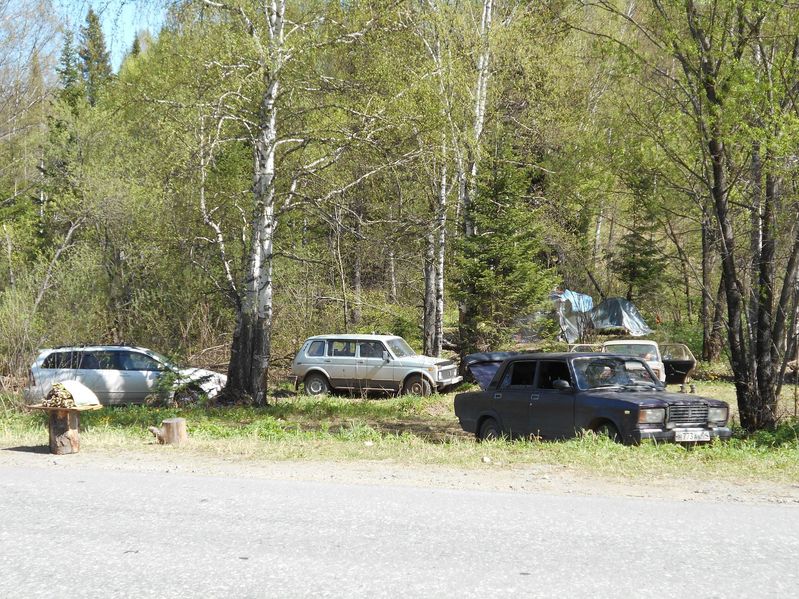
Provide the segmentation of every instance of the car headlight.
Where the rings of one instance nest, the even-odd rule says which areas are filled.
[[[712,422],[716,422],[725,423],[728,417],[728,408],[724,407],[709,407],[708,412],[708,421]]]
[[[639,410],[638,421],[639,423],[648,424],[662,424],[665,420],[665,408],[643,408]]]

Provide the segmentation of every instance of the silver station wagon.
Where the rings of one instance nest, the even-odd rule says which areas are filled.
[[[315,336],[306,340],[293,361],[292,372],[297,378],[297,387],[302,384],[307,395],[320,395],[338,389],[356,391],[379,390],[426,396],[434,391],[443,392],[461,382],[462,377],[457,374],[457,366],[451,361],[417,354],[402,337],[387,335],[348,334]]]

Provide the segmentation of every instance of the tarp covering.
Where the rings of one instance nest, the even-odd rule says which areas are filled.
[[[591,311],[591,321],[595,330],[624,328],[632,336],[643,336],[651,334],[652,330],[648,326],[634,304],[625,298],[616,297],[606,299]]]
[[[599,331],[617,329],[624,329],[630,336],[644,336],[652,333],[638,310],[632,302],[620,297],[609,298],[594,307],[592,298],[584,294],[580,294],[569,290],[553,293],[551,297],[555,303],[556,312],[562,332],[568,343],[574,343],[583,337],[584,333],[590,330]]]

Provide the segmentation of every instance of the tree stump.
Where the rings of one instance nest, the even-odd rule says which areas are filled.
[[[85,405],[69,408],[52,407],[40,405],[29,406],[31,409],[42,410],[48,412],[49,447],[52,454],[62,455],[78,453],[80,449],[80,440],[79,431],[80,427],[79,416],[81,411],[102,409],[102,405]]]
[[[148,428],[156,437],[159,444],[171,444],[178,445],[188,441],[188,435],[186,421],[184,418],[171,418],[163,421],[160,429],[153,427]]]
[[[78,411],[65,409],[61,410],[50,410],[49,417],[49,444],[51,453],[61,455],[76,453],[80,451],[79,422]]]

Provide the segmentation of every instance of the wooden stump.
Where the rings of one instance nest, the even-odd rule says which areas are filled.
[[[74,410],[62,409],[64,410],[55,409],[50,411],[49,416],[49,444],[51,453],[61,455],[76,453],[80,451],[79,422],[78,412]]]
[[[67,408],[46,406],[39,404],[28,406],[32,409],[46,411],[48,415],[49,443],[50,452],[59,455],[78,453],[80,449],[79,422],[80,411],[97,410],[102,409],[102,405],[96,404],[79,406]]]
[[[186,421],[184,418],[171,418],[163,421],[160,430],[154,427],[150,427],[151,432],[155,435],[159,444],[173,444],[178,445],[188,441],[188,435]]]

